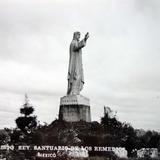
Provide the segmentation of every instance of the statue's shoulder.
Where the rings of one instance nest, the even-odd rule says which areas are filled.
[[[71,43],[71,45],[77,45],[78,42],[76,40],[72,40]]]

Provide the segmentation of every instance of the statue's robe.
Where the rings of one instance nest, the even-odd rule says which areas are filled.
[[[81,41],[80,42],[74,39],[73,39],[70,45],[70,57],[69,61],[68,76],[68,86],[67,95],[76,95],[80,94],[81,89],[82,90],[84,82],[83,68],[82,61],[82,48],[86,45],[86,41],[84,39]]]

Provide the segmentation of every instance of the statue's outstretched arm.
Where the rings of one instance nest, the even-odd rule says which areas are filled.
[[[88,31],[85,35],[84,41],[85,40],[86,42],[89,37],[89,33]]]
[[[77,51],[84,47],[86,45],[86,41],[84,39],[79,42],[72,45],[75,45],[73,47],[74,51]]]
[[[77,51],[82,48],[86,45],[86,42],[89,37],[89,33],[87,32],[85,35],[84,39],[83,39],[79,42],[74,43],[74,51]]]

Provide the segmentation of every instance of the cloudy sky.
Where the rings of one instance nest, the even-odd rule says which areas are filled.
[[[35,108],[35,113],[40,121],[50,123],[58,116],[60,98],[66,94],[67,86],[67,75],[69,56],[69,46],[74,31],[80,31],[83,37],[86,32],[90,32],[90,37],[86,46],[83,50],[83,61],[85,81],[85,85],[81,94],[89,98],[91,105],[92,120],[99,120],[103,113],[103,106],[110,106],[112,110],[117,111],[118,119],[123,122],[125,121],[131,123],[135,128],[152,129],[160,131],[160,67],[160,29],[160,4],[159,0],[90,0],[68,0],[1,0],[0,3],[0,128],[7,127],[14,127],[16,118],[20,116],[19,109],[24,102],[24,94],[27,93],[31,103]]]

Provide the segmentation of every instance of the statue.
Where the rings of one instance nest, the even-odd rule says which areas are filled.
[[[84,81],[83,69],[82,60],[82,49],[86,44],[86,42],[89,37],[89,33],[87,32],[84,38],[80,41],[79,42],[80,36],[80,32],[74,32],[73,39],[70,45],[70,57],[69,61],[68,76],[68,84],[67,95],[79,95],[81,90],[83,89]]]
[[[70,55],[69,59],[68,76],[68,82],[67,95],[64,96],[60,98],[59,118],[61,120],[67,121],[70,122],[78,122],[81,120],[85,121],[86,122],[91,122],[90,103],[90,99],[79,94],[83,88],[84,82],[83,68],[82,61],[82,48],[85,47],[87,40],[89,37],[89,33],[86,33],[85,37],[80,41],[80,32],[74,32],[73,39],[70,45]]]

